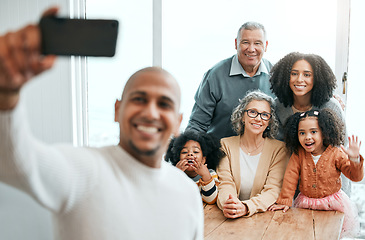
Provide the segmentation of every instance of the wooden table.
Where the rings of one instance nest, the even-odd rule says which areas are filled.
[[[343,219],[343,213],[335,211],[320,211],[296,208],[292,208],[285,213],[281,211],[258,213],[248,218],[228,219],[224,217],[222,211],[215,205],[204,205],[205,218],[204,235],[206,240],[210,240],[214,239],[219,240],[241,239],[254,240],[281,240],[295,240],[310,240],[314,239],[319,240],[326,240],[339,239],[340,232],[342,227]]]

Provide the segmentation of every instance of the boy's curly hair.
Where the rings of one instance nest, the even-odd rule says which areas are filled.
[[[335,146],[339,146],[345,142],[345,135],[344,124],[334,111],[330,109],[324,109],[320,110],[312,110],[305,112],[298,112],[293,115],[289,117],[285,124],[284,131],[284,140],[286,144],[287,149],[292,153],[298,154],[298,150],[301,146],[299,142],[298,135],[298,130],[299,122],[303,120],[308,117],[313,117],[317,118],[319,127],[322,133],[323,142],[324,146],[328,147],[330,145]]]
[[[171,139],[168,149],[165,155],[165,161],[169,162],[175,166],[180,160],[180,153],[187,141],[191,140],[195,141],[199,143],[201,147],[203,155],[206,159],[207,168],[210,169],[216,170],[217,167],[220,161],[225,155],[221,149],[221,145],[219,139],[210,134],[206,133],[189,130],[183,133],[177,137]]]
[[[311,65],[313,72],[313,87],[311,95],[311,101],[312,105],[319,107],[330,100],[333,95],[333,92],[336,87],[336,78],[332,70],[323,58],[317,55],[313,54],[306,54],[295,52],[293,52],[286,55],[274,65],[270,72],[271,76],[270,81],[272,90],[279,100],[285,107],[292,106],[294,101],[293,94],[289,84],[292,67],[298,60],[305,60]]]

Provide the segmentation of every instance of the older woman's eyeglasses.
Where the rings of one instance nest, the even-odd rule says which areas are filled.
[[[271,119],[272,115],[270,113],[264,112],[260,113],[257,111],[253,109],[248,109],[243,111],[248,113],[246,114],[251,118],[256,118],[259,114],[261,118],[263,120],[267,120]]]

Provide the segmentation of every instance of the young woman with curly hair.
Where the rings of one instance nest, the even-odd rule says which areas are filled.
[[[283,126],[288,118],[295,113],[307,111],[312,109],[316,110],[328,108],[333,110],[344,123],[345,121],[344,112],[338,100],[333,97],[334,91],[336,87],[336,78],[332,70],[323,58],[318,55],[293,52],[285,56],[275,64],[271,71],[271,77],[270,79],[272,92],[277,96],[275,111],[279,121],[279,129],[277,138],[283,141]],[[349,195],[351,195],[351,183],[346,177],[342,176],[342,189]]]
[[[270,77],[271,88],[273,92],[277,97],[276,102],[276,111],[279,121],[279,138],[282,139],[282,127],[285,123],[288,117],[297,112],[301,112],[316,109],[329,108],[336,112],[339,117],[344,121],[344,115],[340,104],[337,100],[333,98],[334,91],[336,87],[336,78],[330,67],[322,57],[314,54],[305,54],[296,52],[292,52],[285,56],[275,64],[271,71],[271,79]]]
[[[364,175],[363,164],[364,159],[359,152],[361,144],[356,136],[348,137],[349,145],[347,149],[343,146],[345,136],[343,129],[344,124],[332,110],[328,109],[323,109],[296,113],[289,118],[285,126],[285,132],[284,137],[287,148],[293,153],[289,161],[285,174],[282,189],[276,204],[273,205],[268,209],[273,211],[281,209],[285,212],[293,205],[294,207],[321,210],[334,210],[344,212],[345,214],[341,237],[355,237],[359,232],[359,224],[356,208],[349,198],[346,193],[341,190],[341,180],[340,176],[341,172],[348,178],[354,181],[361,181]],[[293,202],[293,198],[299,181],[300,192]]]
[[[165,156],[165,160],[169,162],[186,173],[192,180],[196,182],[200,190],[203,201],[209,204],[214,204],[216,201],[218,193],[217,185],[219,184],[216,172],[215,170],[224,154],[221,150],[220,140],[209,134],[190,130],[183,133],[177,137],[172,139]]]

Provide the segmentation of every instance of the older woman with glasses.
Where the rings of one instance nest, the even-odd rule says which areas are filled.
[[[276,135],[278,124],[277,119],[274,113],[274,100],[269,96],[259,91],[252,91],[245,96],[234,110],[231,116],[231,121],[234,129],[238,136],[228,137],[221,140],[222,148],[226,155],[221,161],[218,167],[217,172],[220,183],[219,187],[217,203],[218,207],[222,210],[225,217],[229,218],[248,217],[258,212],[265,212],[269,206],[275,202],[280,192],[284,173],[289,157],[288,153],[283,142],[273,139]]]

